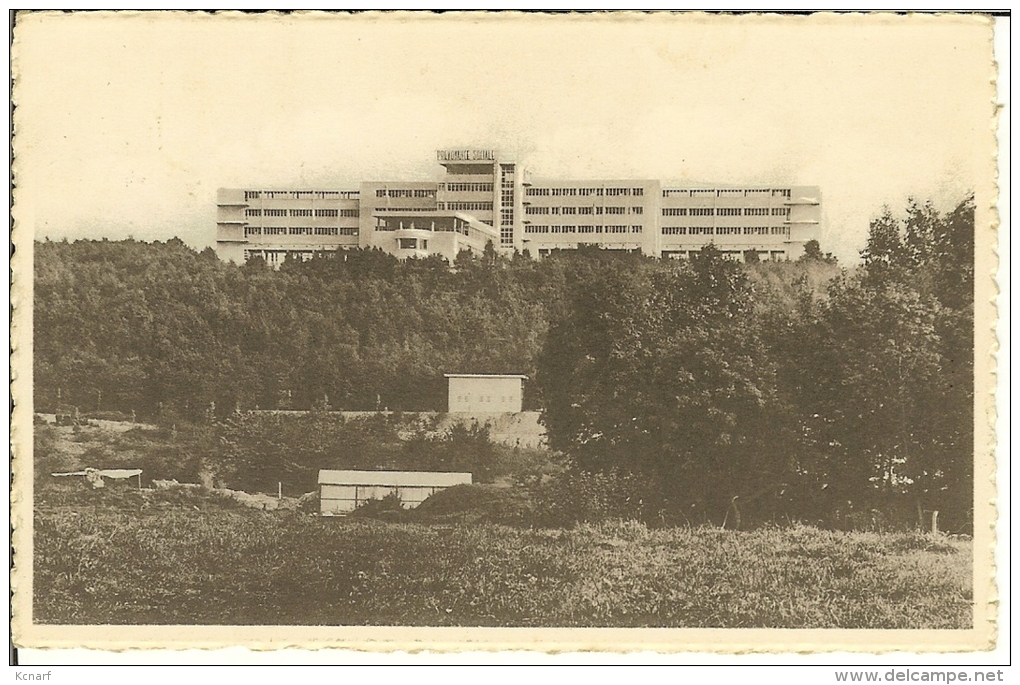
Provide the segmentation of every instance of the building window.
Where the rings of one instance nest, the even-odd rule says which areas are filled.
[[[353,218],[357,218],[361,215],[359,209],[339,209],[338,213],[340,217]]]
[[[690,208],[689,213],[692,216],[714,216],[715,213],[714,208]]]
[[[249,217],[256,217],[261,216],[262,209],[246,209],[245,215]]]
[[[688,212],[687,208],[662,208],[662,216],[687,216]]]
[[[533,187],[526,190],[526,196],[548,196],[551,194],[549,188],[537,188]]]
[[[525,208],[525,215],[546,215],[550,214],[550,207],[543,207],[529,206]]]
[[[666,226],[661,227],[661,233],[664,235],[687,235],[687,227]]]
[[[492,211],[493,207],[493,202],[446,202],[446,209],[450,210],[469,211]]]
[[[616,234],[627,233],[628,229],[626,225],[608,225],[604,228],[606,233]]]
[[[637,187],[639,188],[632,188],[632,195],[635,196],[643,196],[643,188]]]
[[[561,207],[561,213],[565,215],[574,215],[578,212],[576,207]]]
[[[715,235],[738,235],[741,233],[741,229],[738,227],[716,227]]]
[[[386,196],[386,190],[384,189],[377,189],[376,192],[376,197],[379,198],[385,198]]]
[[[289,235],[312,235],[313,231],[311,227],[291,227],[287,230]]]
[[[714,235],[714,227],[689,227],[689,235]]]
[[[790,207],[776,207],[771,209],[771,216],[781,216],[788,217],[790,214]]]
[[[244,191],[244,200],[258,199],[262,198],[261,197],[261,191]]]
[[[262,227],[257,227],[245,226],[245,236],[246,238],[250,236],[257,235],[262,235]]]
[[[643,207],[641,206],[635,206],[631,208],[631,213],[634,214],[639,215],[643,214]]]
[[[350,227],[341,227],[337,230],[339,235],[350,236],[355,236],[359,235],[359,229]]]
[[[287,230],[285,227],[264,227],[263,231],[265,235],[285,235]]]
[[[417,249],[417,238],[399,238],[398,241],[398,247],[401,249]]]
[[[314,212],[314,216],[319,217],[338,217],[338,209],[315,209]]]
[[[720,216],[741,216],[741,208],[719,208],[716,213]],[[745,215],[748,215],[749,210],[743,210]]]
[[[339,229],[336,227],[314,227],[314,235],[329,236],[337,236],[339,233]]]
[[[743,230],[743,235],[768,235],[769,231],[768,227],[744,227]]]
[[[631,228],[631,232],[634,233],[642,233],[643,227],[640,225],[632,225]]]
[[[607,206],[605,209],[605,214],[610,215],[621,215],[626,214],[626,207]]]
[[[312,209],[290,209],[288,214],[292,217],[308,217],[312,216]]]
[[[742,211],[744,216],[765,216],[769,215],[769,208],[746,208]]]
[[[789,227],[772,227],[770,233],[774,236],[789,236],[790,232]]]
[[[450,183],[446,185],[446,190],[450,192],[493,192],[493,183]]]
[[[585,215],[592,215],[594,212],[594,208],[589,206],[587,207],[581,207],[577,208],[578,210],[578,214]]]
[[[287,210],[283,209],[264,209],[264,216],[283,217],[287,215]]]

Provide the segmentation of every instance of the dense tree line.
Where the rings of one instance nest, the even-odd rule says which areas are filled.
[[[446,402],[444,373],[498,372],[531,373],[545,330],[549,304],[568,278],[569,268],[537,270],[531,263],[497,269],[476,260],[461,259],[453,272],[440,260],[413,260],[403,263],[379,251],[353,251],[337,258],[285,264],[277,271],[255,262],[240,267],[220,262],[210,249],[198,254],[178,240],[161,243],[89,241],[37,243],[35,259],[35,403],[41,410],[61,403],[79,406],[83,411],[117,410],[145,417],[171,413],[192,419],[202,418],[211,408],[219,418],[239,409],[308,409],[319,403],[347,410],[443,410]]]
[[[655,268],[603,269],[552,322],[538,365],[538,382],[546,391],[545,419],[552,446],[572,456],[578,468],[619,478],[612,486],[627,489],[634,515],[720,522],[783,515],[856,525],[882,519],[921,521],[938,509],[944,523],[965,530],[971,518],[973,474],[973,201],[969,199],[944,217],[930,205],[911,204],[903,222],[887,211],[872,224],[863,267],[833,279],[823,297],[805,287],[791,302],[710,247],[692,262]],[[816,249],[806,259],[825,260]]]
[[[211,250],[196,253],[177,240],[160,243],[90,241],[37,243],[35,257],[35,403],[38,411],[69,403],[87,411],[118,411],[167,420],[228,421],[236,409],[444,410],[447,401],[443,373],[527,373],[525,408],[542,409],[551,446],[568,456],[585,484],[619,488],[626,496],[599,500],[623,502],[643,518],[732,521],[788,516],[847,523],[882,512],[905,520],[938,508],[949,526],[966,527],[971,510],[973,423],[973,202],[969,200],[944,216],[928,204],[911,204],[904,221],[887,212],[873,223],[861,268],[843,272],[815,243],[799,263],[736,264],[711,247],[687,263],[590,248],[542,259],[461,256],[452,269],[440,259],[399,261],[379,251],[355,251],[272,269],[257,261],[239,267],[219,261]],[[405,448],[442,462],[445,449],[421,440]]]

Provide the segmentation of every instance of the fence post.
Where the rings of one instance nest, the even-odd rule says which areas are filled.
[[[938,536],[938,510],[934,510],[936,511],[932,511],[931,524],[931,531],[933,536]]]

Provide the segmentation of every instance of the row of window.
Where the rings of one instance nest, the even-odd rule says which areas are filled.
[[[663,250],[661,254],[662,258],[681,259],[688,258],[695,259],[699,257],[701,250]],[[772,251],[767,251],[757,250],[756,253],[759,259],[770,259],[773,261],[783,261],[786,257],[786,251],[782,250]],[[720,250],[722,258],[734,260],[746,259],[751,250],[744,251],[738,250]]]
[[[789,227],[703,227],[663,226],[660,231],[664,235],[757,235],[790,236]]]
[[[590,206],[580,207],[566,206],[562,207],[554,206],[529,206],[525,207],[525,214],[531,215],[623,215],[628,213],[628,208],[620,206]],[[643,207],[639,206],[629,207],[629,213],[637,215],[643,214]]]
[[[268,264],[276,264],[284,261],[288,255],[303,261],[307,261],[314,258],[316,252],[312,251],[304,250],[244,250],[244,256],[246,261],[256,257],[263,258]],[[332,252],[321,252],[320,250],[319,255],[332,256]]]
[[[493,402],[492,396],[482,396],[478,395],[476,399],[477,402],[482,403],[489,403]],[[456,401],[461,402],[470,402],[472,395],[456,395]],[[512,396],[499,396],[496,400],[500,403],[508,403],[514,400]]]
[[[513,247],[514,200],[515,165],[511,164],[500,164],[501,207],[500,214],[500,247]]]
[[[734,195],[747,196],[765,195],[773,197],[780,197],[791,198],[791,189],[662,189],[662,197],[676,197],[683,196],[690,197],[712,195],[716,197],[721,197]]]
[[[355,218],[360,216],[360,211],[356,209],[292,209],[288,210],[284,209],[256,209],[247,209],[245,213],[247,217],[257,217],[261,216],[276,217],[282,217],[286,216],[297,217],[342,217]]]
[[[398,239],[398,249],[417,249],[428,250],[428,240],[426,239],[409,238],[402,238]]]
[[[790,207],[758,208],[675,208],[668,207],[662,209],[662,216],[767,216],[781,216],[788,217],[790,213]]]
[[[262,198],[275,199],[358,199],[360,194],[359,191],[244,191],[244,200],[260,199]]]
[[[537,188],[533,187],[527,189],[526,195],[531,196],[594,196],[598,197],[605,196],[643,196],[644,189],[639,187],[635,188],[624,188],[616,187],[606,188],[602,187],[586,188]]]
[[[337,236],[341,235],[348,236],[355,236],[359,234],[359,229],[352,227],[267,227],[245,226],[245,237],[264,235],[304,235]]]
[[[314,209],[314,216],[319,217],[340,217],[355,218],[360,216],[360,209]]]
[[[493,183],[448,183],[446,184],[439,184],[439,190],[445,190],[449,192],[493,192]]]
[[[598,234],[607,233],[615,234],[628,233],[642,233],[643,227],[639,225],[631,225],[628,229],[627,225],[530,225],[525,227],[524,232],[530,234],[550,234],[565,233],[570,234],[579,233],[583,234],[588,233],[594,233]]]
[[[376,197],[381,198],[434,198],[436,195],[436,190],[432,189],[376,189]]]
[[[445,209],[455,211],[492,211],[493,207],[493,202],[448,202],[439,204],[438,208],[441,210]]]

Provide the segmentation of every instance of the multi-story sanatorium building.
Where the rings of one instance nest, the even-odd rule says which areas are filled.
[[[439,150],[438,159],[446,173],[439,182],[417,181],[362,182],[357,190],[257,190],[223,189],[218,191],[217,252],[223,258],[237,263],[256,256],[278,265],[288,254],[304,259],[317,252],[376,247],[402,258],[438,254],[452,262],[462,249],[481,254],[489,241],[502,252],[525,251],[538,258],[554,250],[593,244],[609,249],[636,250],[656,257],[686,257],[710,243],[731,257],[742,258],[754,251],[760,259],[795,259],[803,253],[805,242],[818,238],[821,213],[819,188],[798,186],[768,187],[679,187],[652,180],[550,180],[526,177],[524,170],[489,150]]]

